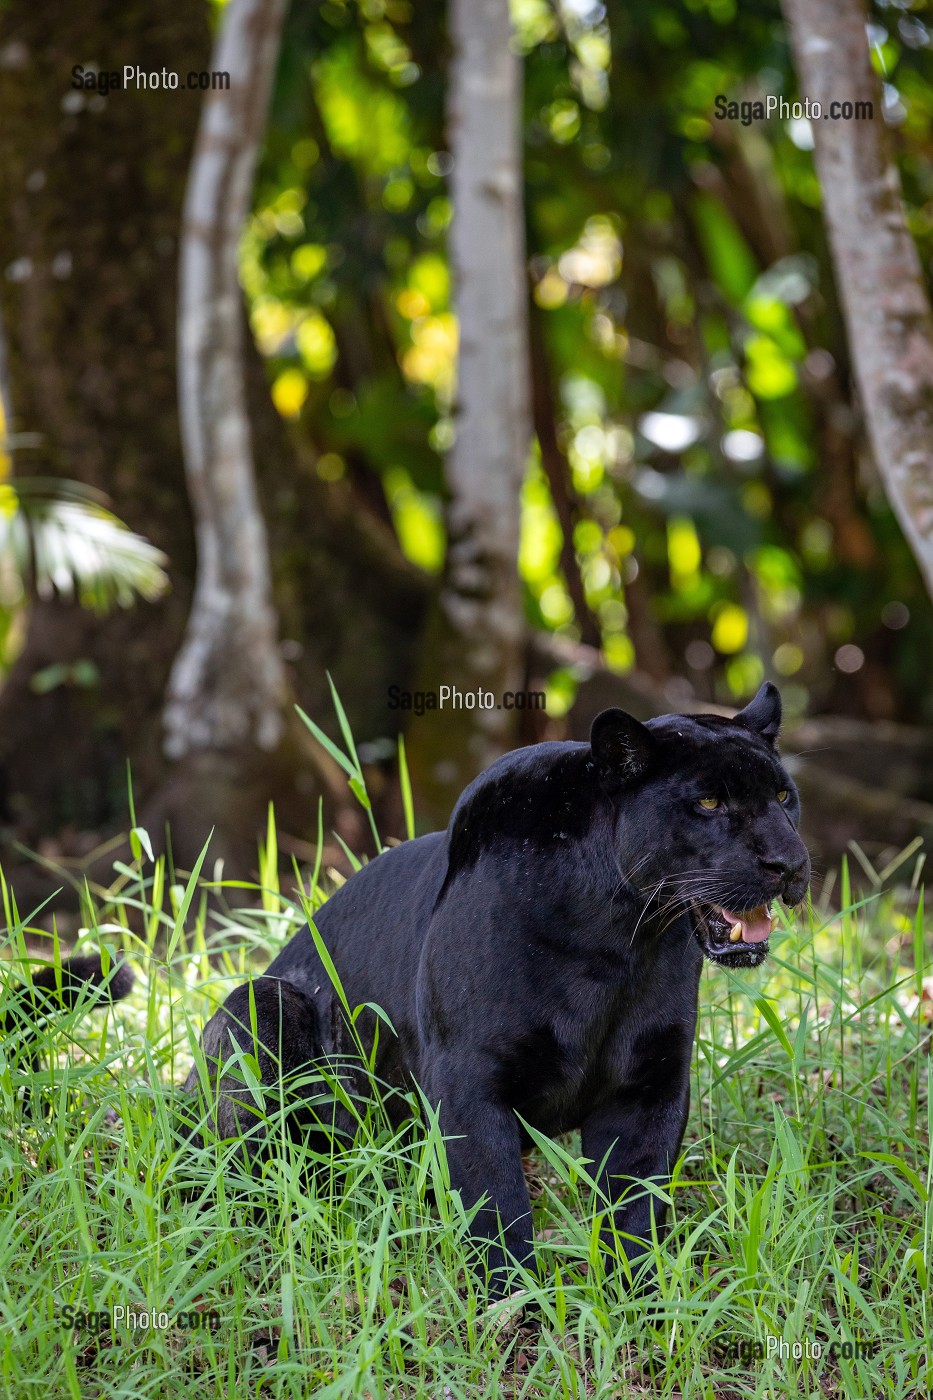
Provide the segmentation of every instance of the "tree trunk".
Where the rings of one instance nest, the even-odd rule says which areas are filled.
[[[167,764],[162,745],[164,693],[191,606],[195,568],[194,533],[180,445],[175,360],[179,233],[184,192],[203,93],[129,88],[103,95],[70,88],[72,64],[106,60],[107,71],[139,62],[149,71],[207,68],[211,48],[205,7],[150,0],[143,28],[138,10],[109,0],[89,0],[60,14],[51,28],[41,6],[19,0],[0,11],[0,275],[0,310],[5,334],[11,431],[39,436],[42,450],[16,452],[16,474],[71,478],[106,492],[118,516],[168,554],[172,589],[165,599],[101,617],[57,600],[30,602],[23,651],[0,689],[0,858],[26,908],[63,883],[30,864],[15,867],[14,841],[41,848],[47,856],[81,858],[127,822],[126,758],[130,758],[138,811],[157,839],[171,819],[173,850],[180,868],[196,854],[219,817],[235,833],[242,874],[255,867],[255,817],[270,796],[295,835],[314,840],[322,773],[289,733],[272,760],[258,747],[255,780],[233,792],[221,758]],[[262,498],[272,534],[275,599],[289,646],[289,673],[302,704],[330,728],[326,668],[341,689],[358,741],[395,735],[399,717],[387,711],[387,686],[410,684],[427,590],[424,577],[401,557],[395,541],[353,512],[342,483],[327,486],[294,448],[271,401],[259,357],[247,339],[247,395]],[[40,694],[32,680],[52,664],[91,660],[98,679],[90,685],[71,678]],[[112,850],[97,872],[109,879]]]
[[[2,859],[9,874],[13,839],[72,855],[88,848],[126,812],[126,757],[131,755],[136,788],[151,785],[160,770],[161,697],[189,605],[194,541],[178,442],[174,356],[178,221],[201,93],[128,88],[106,94],[72,87],[72,66],[97,60],[110,70],[141,61],[148,71],[206,67],[210,41],[205,7],[152,0],[142,38],[138,8],[100,0],[61,9],[54,19],[30,0],[17,0],[0,12],[0,270],[0,305],[7,351],[12,432],[37,437],[40,446],[14,453],[15,474],[76,479],[107,493],[118,516],[170,556],[173,587],[165,599],[101,618],[57,599],[30,603],[24,648],[0,691],[0,768]],[[33,688],[34,677],[52,664],[83,660],[94,664],[45,692]]]
[[[212,69],[230,74],[229,89],[210,93],[205,99],[186,193],[181,236],[178,348],[179,396],[184,462],[195,519],[198,563],[194,599],[184,642],[172,668],[165,712],[165,749],[172,760],[194,753],[234,753],[253,748],[274,752],[284,735],[287,685],[272,602],[268,539],[256,489],[245,387],[243,307],[238,274],[238,243],[249,211],[258,150],[261,145],[286,8],[285,0],[229,0],[212,58]]]
[[[850,351],[875,463],[887,495],[933,597],[933,318],[917,250],[907,227],[889,133],[883,122],[881,87],[871,67],[865,29],[868,16],[862,0],[783,0],[802,96],[822,105],[822,116],[812,121],[816,160],[836,278],[848,333]],[[872,103],[872,120],[834,120],[829,114],[832,101]]]
[[[453,800],[467,781],[510,745],[515,714],[501,706],[504,692],[518,689],[522,672],[523,619],[517,566],[520,520],[520,494],[531,431],[524,230],[522,207],[521,62],[512,50],[508,0],[451,0],[451,34],[454,51],[450,77],[449,144],[453,156],[451,250],[459,328],[456,440],[446,460],[448,553],[437,605],[429,626],[423,682],[431,690],[445,684],[463,693],[463,707],[425,716],[413,729],[411,750],[424,808],[434,820],[446,820]],[[466,708],[468,698],[480,691],[492,698],[492,708]]]

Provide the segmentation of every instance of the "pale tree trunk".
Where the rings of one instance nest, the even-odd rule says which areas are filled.
[[[802,97],[821,103],[822,117],[813,121],[815,155],[836,279],[846,323],[850,352],[875,463],[888,497],[933,597],[933,317],[917,250],[907,227],[891,141],[882,118],[882,91],[870,64],[866,33],[867,13],[861,0],[783,0]],[[828,116],[832,101],[872,102],[873,120],[833,120]]]
[[[522,682],[523,619],[517,566],[521,488],[531,431],[522,178],[521,112],[522,64],[512,49],[508,0],[451,0],[450,21],[453,45],[448,116],[453,212],[450,243],[459,331],[455,442],[446,460],[448,552],[438,605],[428,629],[423,684],[433,689],[445,684],[467,693],[492,695],[493,707],[451,710],[422,718],[412,730],[412,752],[425,807],[437,821],[444,818],[462,785],[511,744],[516,714],[499,706],[504,692],[518,689]]]
[[[195,593],[186,635],[171,672],[165,711],[165,750],[175,760],[191,753],[238,751],[251,746],[272,752],[283,738],[288,687],[278,644],[266,527],[257,495],[246,396],[243,305],[238,276],[238,242],[249,210],[256,163],[262,140],[288,0],[228,0],[210,67],[230,74],[230,88],[206,95],[187,187],[181,240],[178,350],[181,429],[188,486],[195,517],[198,560]]]
[[[452,0],[451,24],[454,46],[448,128],[453,159],[451,247],[459,331],[456,439],[447,460],[449,551],[441,603],[451,630],[463,646],[464,673],[494,692],[518,682],[522,628],[517,560],[520,518],[520,492],[532,427],[528,370],[521,130],[522,68],[512,48],[508,0]],[[502,744],[508,729],[501,710],[487,712],[474,749],[476,759]]]
[[[255,839],[271,797],[287,827],[307,814],[317,774],[340,807],[345,789],[335,764],[310,739],[293,713],[273,600],[268,532],[258,495],[249,416],[244,304],[238,277],[238,245],[249,210],[288,0],[228,0],[212,57],[211,70],[230,73],[229,89],[212,91],[205,97],[184,203],[180,249],[178,348],[179,403],[184,466],[195,523],[197,562],[194,597],[184,640],[171,669],[164,711],[164,749],[174,768],[143,810],[146,823],[158,832],[169,826],[174,850],[190,861],[212,828],[211,854],[236,875],[254,866]]]

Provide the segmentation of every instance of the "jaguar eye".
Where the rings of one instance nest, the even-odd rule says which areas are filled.
[[[785,789],[781,790],[777,793],[777,799],[780,803],[784,803],[788,800],[789,796],[789,791]]]
[[[698,799],[699,805],[706,810],[714,810],[720,806],[720,800],[715,797],[707,797]]]

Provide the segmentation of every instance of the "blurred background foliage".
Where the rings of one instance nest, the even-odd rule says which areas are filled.
[[[667,693],[733,703],[753,693],[766,671],[780,679],[789,711],[931,720],[932,606],[859,437],[844,332],[833,286],[806,121],[726,122],[713,118],[718,93],[733,101],[796,97],[785,29],[776,3],[599,4],[584,0],[514,0],[513,15],[525,66],[526,213],[538,440],[524,486],[521,564],[529,622],[538,627],[602,645],[608,666],[622,673],[636,667],[664,685]],[[451,442],[456,326],[444,240],[451,213],[445,182],[452,162],[444,144],[445,7],[398,0],[327,0],[291,10],[253,218],[243,240],[242,271],[255,338],[265,358],[275,405],[313,452],[317,472],[391,525],[408,559],[431,573],[444,563],[441,455]],[[918,13],[894,5],[876,7],[872,58],[884,81],[886,118],[894,127],[911,228],[928,269],[933,251],[933,158],[927,29]],[[573,700],[573,675],[560,670],[551,677],[548,712],[559,715]],[[558,474],[543,470],[539,407],[551,415]],[[570,522],[582,596],[570,586],[560,521]]]

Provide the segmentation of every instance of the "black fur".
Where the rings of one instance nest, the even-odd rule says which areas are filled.
[[[125,998],[134,984],[133,972],[123,961],[113,962],[105,975],[99,955],[82,955],[70,958],[58,966],[47,964],[28,981],[15,988],[0,1016],[0,1029],[5,1043],[17,1050],[33,1072],[39,1067],[37,1020],[67,1011],[85,1002],[88,1009]]]
[[[371,1001],[386,1010],[398,1037],[381,1028],[376,1071],[390,1085],[418,1084],[440,1111],[453,1183],[468,1206],[487,1196],[475,1229],[489,1243],[494,1292],[501,1292],[507,1256],[528,1265],[533,1259],[531,1212],[520,1156],[528,1141],[516,1115],[550,1136],[580,1127],[584,1154],[600,1168],[630,1260],[638,1258],[651,1231],[651,1198],[626,1192],[630,1177],[665,1180],[680,1148],[688,1111],[690,1065],[702,956],[741,967],[762,962],[768,943],[731,943],[717,908],[748,912],[778,896],[796,904],[807,888],[810,864],[797,832],[797,793],[774,748],[780,720],[779,692],[768,684],[737,718],[665,716],[643,725],[619,710],[603,712],[594,723],[590,743],[543,743],[500,758],[463,792],[446,831],[392,848],[368,864],[330,899],[315,920],[352,1008]],[[272,1051],[262,1062],[264,1072],[292,1074],[316,1055],[338,1056],[350,1048],[337,1000],[308,928],[298,932],[254,986],[258,1040]],[[215,1063],[231,1041],[250,1045],[248,998],[241,987],[207,1025],[204,1042]],[[220,1082],[220,1127],[235,1132],[243,1107],[235,1084]],[[371,1044],[376,1018],[366,1010],[357,1022],[365,1046]],[[700,807],[700,798],[720,800],[714,811]]]
[[[209,1080],[205,1086],[195,1065],[183,1086],[187,1094],[206,1089],[210,1100],[213,1131],[222,1138],[243,1137],[249,1153],[258,1157],[264,1149],[270,1122],[280,1104],[286,1111],[286,1125],[293,1140],[315,1134],[317,1123],[313,1106],[322,1100],[320,1077],[315,1072],[313,1063],[321,1057],[322,1041],[315,1003],[292,983],[267,976],[256,978],[234,990],[225,1000],[223,1010],[209,1020],[201,1038]],[[258,1059],[258,1078],[266,1090],[258,1104],[248,1079],[237,1064],[237,1050]],[[187,1115],[186,1134],[195,1143],[203,1141],[197,1116]],[[219,1075],[223,1093],[214,1095]],[[327,1146],[323,1137],[319,1144],[322,1150]]]

